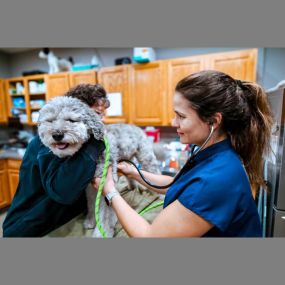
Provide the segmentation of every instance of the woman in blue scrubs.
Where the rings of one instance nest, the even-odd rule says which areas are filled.
[[[252,189],[256,189],[264,183],[262,175],[262,155],[268,151],[272,122],[272,117],[266,95],[261,87],[257,84],[249,82],[236,80],[221,72],[208,70],[195,73],[183,79],[177,84],[173,100],[173,107],[176,114],[172,124],[177,130],[182,144],[196,144],[199,148],[183,167],[179,176],[175,178],[174,184],[167,190],[151,189],[157,192],[166,194],[163,209],[151,225],[133,210],[117,192],[109,170],[103,193],[107,197],[125,231],[132,237],[261,237],[261,227],[257,210],[252,193]],[[171,177],[149,173],[142,171],[146,178],[154,184],[159,185],[165,185],[172,181]],[[125,163],[120,163],[119,168],[125,175],[146,185],[133,167]]]

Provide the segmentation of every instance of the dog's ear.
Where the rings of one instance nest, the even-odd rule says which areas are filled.
[[[85,122],[94,136],[95,139],[99,140],[103,140],[104,138],[105,131],[105,127],[101,119],[98,114],[93,111],[90,107],[86,107],[88,108],[87,113],[86,121]]]

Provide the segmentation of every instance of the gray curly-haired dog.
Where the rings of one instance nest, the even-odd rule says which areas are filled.
[[[56,156],[61,157],[71,156],[78,151],[85,142],[89,139],[92,133],[97,140],[103,140],[106,134],[110,147],[110,164],[112,165],[114,182],[118,182],[117,169],[117,162],[121,159],[131,159],[135,158],[141,164],[142,168],[153,173],[160,173],[158,164],[154,154],[152,145],[148,140],[145,134],[140,128],[133,125],[122,124],[104,125],[99,117],[89,106],[78,99],[70,97],[56,97],[48,102],[39,112],[38,127],[39,136],[43,144],[49,148]],[[112,208],[107,206],[104,201],[100,203],[99,216],[100,221],[108,237],[112,237],[114,233],[114,228],[117,221],[117,218]],[[84,224],[85,228],[95,228],[95,223],[94,212],[96,193],[90,184],[86,189],[88,205],[88,213]],[[94,177],[102,177],[105,158],[105,150],[98,159]],[[101,235],[97,226],[93,233],[93,237],[100,237]]]

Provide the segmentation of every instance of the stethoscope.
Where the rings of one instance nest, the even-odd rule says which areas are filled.
[[[183,172],[184,167],[176,174],[172,182],[166,185],[161,186],[153,184],[148,180],[146,179],[134,162],[131,161],[126,159],[122,159],[117,162],[126,162],[133,165],[135,167],[143,181],[150,186],[157,189],[163,189],[168,188],[173,185],[182,174]],[[201,150],[203,150],[206,145],[211,138],[214,132],[214,128],[213,124],[210,124],[210,132],[208,136],[200,148],[198,148],[195,152],[195,150],[197,146],[195,144],[194,147],[192,149],[190,156],[187,160],[184,166],[190,163],[197,155]]]

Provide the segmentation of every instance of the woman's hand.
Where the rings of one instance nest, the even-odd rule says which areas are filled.
[[[124,175],[128,177],[130,177],[134,174],[136,170],[133,165],[130,164],[126,162],[122,162],[117,165],[118,171],[122,173]]]
[[[108,169],[107,176],[106,174],[105,182],[102,193],[104,197],[105,196],[110,192],[114,190],[112,190],[115,186],[113,179],[112,173],[112,169],[111,165]],[[91,183],[92,183],[92,186],[97,190],[98,190],[101,180],[101,178],[95,178],[94,176],[94,178]]]

